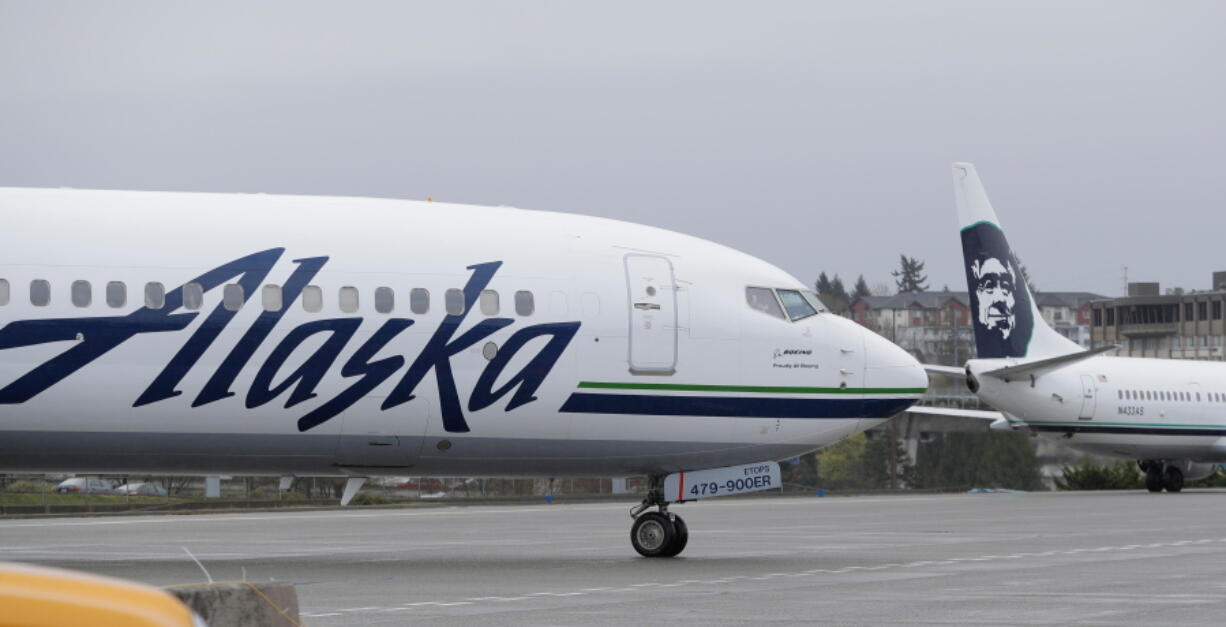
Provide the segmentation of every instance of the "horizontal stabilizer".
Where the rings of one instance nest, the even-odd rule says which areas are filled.
[[[983,375],[990,376],[1001,379],[1007,379],[1022,374],[1028,374],[1077,362],[1107,352],[1118,349],[1118,345],[1108,345],[1089,350],[1020,364],[984,372]]]
[[[989,410],[976,410],[942,407],[912,405],[906,412],[937,416],[969,418],[990,421],[988,428],[993,431],[1009,431],[1015,428],[1008,418],[1002,412]]]
[[[1005,417],[1002,412],[990,410],[975,410],[944,407],[913,405],[905,411],[909,413],[917,413],[931,415],[971,418],[994,421]]]
[[[958,367],[938,365],[928,364],[922,364],[924,370],[930,373],[954,376],[964,376],[966,373],[964,368]]]

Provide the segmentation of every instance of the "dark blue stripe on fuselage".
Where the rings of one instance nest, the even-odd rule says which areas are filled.
[[[1226,428],[1173,428],[1151,427],[1103,426],[1089,424],[1085,425],[1066,426],[1058,425],[1026,425],[1030,430],[1045,432],[1070,433],[1070,434],[1083,433],[1091,434],[1095,433],[1116,434],[1179,436],[1226,436]]]
[[[561,408],[560,412],[603,414],[762,418],[883,418],[893,416],[915,403],[917,399],[899,398],[845,399],[841,398],[784,398],[607,394],[579,392],[572,394]]]

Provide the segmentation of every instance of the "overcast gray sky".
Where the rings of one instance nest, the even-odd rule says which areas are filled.
[[[0,185],[362,195],[497,204],[608,216],[679,230],[727,244],[773,262],[810,284],[820,270],[885,283],[901,252],[926,260],[932,288],[964,289],[949,170],[952,160],[975,161],[1008,233],[1040,289],[1120,293],[1124,265],[1131,279],[1205,289],[1212,270],[1226,270],[1226,122],[1226,3],[1214,2],[530,2],[0,2]]]

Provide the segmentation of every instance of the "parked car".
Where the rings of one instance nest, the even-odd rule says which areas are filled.
[[[75,477],[66,480],[58,484],[53,488],[54,492],[63,494],[70,493],[114,494],[115,490],[112,483],[109,481],[94,477]]]
[[[164,497],[168,495],[167,490],[162,486],[158,484],[149,482],[136,482],[132,483],[124,484],[115,489],[115,493],[131,496],[153,496]]]

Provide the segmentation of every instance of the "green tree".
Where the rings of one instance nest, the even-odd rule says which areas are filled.
[[[818,295],[824,296],[831,293],[831,282],[825,272],[821,272],[815,284],[815,290]]]
[[[982,433],[954,432],[941,434],[931,441],[920,445],[912,482],[913,487],[936,489],[1002,488],[1026,490],[1034,490],[1042,487],[1038,463],[1028,435],[1020,432],[988,432]]]
[[[841,278],[836,274],[831,280],[823,271],[816,282],[816,292],[827,309],[838,314],[842,314],[848,310],[852,301],[846,290]]]
[[[869,439],[865,447],[863,467],[868,487],[898,489],[911,484],[913,472],[896,421],[890,420],[883,428],[874,431],[875,437]]]
[[[1221,467],[1214,469],[1214,473],[1207,477],[1187,482],[1186,487],[1226,487],[1226,473],[1223,472]]]
[[[1113,463],[1102,465],[1087,461],[1074,466],[1062,465],[1062,477],[1054,479],[1058,490],[1101,490],[1134,489],[1144,487],[1144,477],[1135,463],[1128,460],[1119,460]]]
[[[898,293],[915,292],[920,292],[927,289],[927,276],[923,274],[925,262],[900,254],[900,267],[891,273],[895,280]]]
[[[821,450],[816,457],[816,471],[817,485],[829,489],[860,489],[868,487],[864,470],[867,439],[863,433],[859,433]]]
[[[817,455],[814,453],[810,453],[799,457],[798,463],[785,463],[781,469],[783,473],[783,479],[785,483],[797,484],[807,487],[815,487],[817,484]]]
[[[850,437],[820,451],[816,456],[816,485],[832,490],[849,489],[876,489],[899,488],[910,482],[910,471],[906,454],[893,423],[889,423],[886,428],[876,432],[872,440],[862,433]]]
[[[872,292],[864,278],[861,274],[855,283],[851,297],[852,302],[859,300],[872,295]]]

